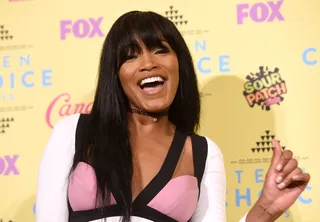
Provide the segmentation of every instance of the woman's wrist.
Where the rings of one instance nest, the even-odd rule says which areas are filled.
[[[263,222],[272,222],[276,220],[282,214],[277,210],[276,206],[273,206],[272,202],[269,201],[263,198],[259,198],[257,201],[248,213],[246,218],[246,222],[258,222],[256,221]]]

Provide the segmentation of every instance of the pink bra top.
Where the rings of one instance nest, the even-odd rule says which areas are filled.
[[[179,222],[185,222],[190,219],[195,211],[197,205],[199,192],[197,178],[189,175],[181,176],[171,179],[153,198],[147,205],[152,208],[166,215]],[[83,211],[90,210],[95,208],[96,182],[95,172],[91,166],[83,162],[79,162],[76,168],[71,175],[68,188],[68,197],[70,205],[73,211]],[[111,205],[117,204],[115,198],[111,194]]]
[[[150,182],[139,194],[132,203],[132,216],[148,219],[152,221],[163,222],[185,222],[190,220],[195,212],[197,207],[199,198],[201,181],[205,166],[207,154],[207,146],[206,139],[193,133],[189,134],[178,129],[176,129],[172,142],[164,162],[156,176]],[[112,191],[111,201],[109,206],[96,206],[103,209],[103,213],[98,215],[95,208],[96,186],[96,177],[94,169],[82,159],[76,166],[69,179],[68,190],[69,222],[90,221],[94,221],[98,219],[122,215],[121,206],[120,191],[116,190]],[[188,134],[191,137],[195,176],[186,175],[172,178]],[[76,133],[75,152],[79,154],[88,146],[88,142],[83,138],[87,138],[88,123],[90,122],[90,115],[82,114],[79,119]],[[114,186],[117,187],[116,180]]]

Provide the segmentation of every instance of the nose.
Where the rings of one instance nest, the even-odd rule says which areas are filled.
[[[143,53],[143,55],[141,55],[140,60],[141,61],[140,66],[140,70],[141,72],[146,71],[150,71],[157,67],[154,57],[151,53]]]

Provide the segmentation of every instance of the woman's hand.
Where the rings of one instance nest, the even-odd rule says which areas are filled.
[[[271,164],[266,176],[262,193],[260,197],[248,214],[246,221],[249,222],[269,222],[274,221],[282,215],[286,210],[292,206],[302,192],[303,192],[310,180],[310,174],[302,172],[302,169],[298,167],[298,163],[295,158],[294,160],[292,151],[288,150],[282,151],[279,141],[273,140],[274,151]]]

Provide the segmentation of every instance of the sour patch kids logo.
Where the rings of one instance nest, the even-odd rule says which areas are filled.
[[[245,78],[248,80],[244,85],[244,89],[243,93],[250,107],[254,107],[255,104],[259,105],[264,110],[270,111],[270,106],[276,104],[280,105],[280,102],[284,101],[283,95],[287,93],[287,89],[285,81],[281,77],[279,72],[279,68],[275,68],[272,72],[267,67],[259,66],[259,72],[255,73],[251,73]]]

